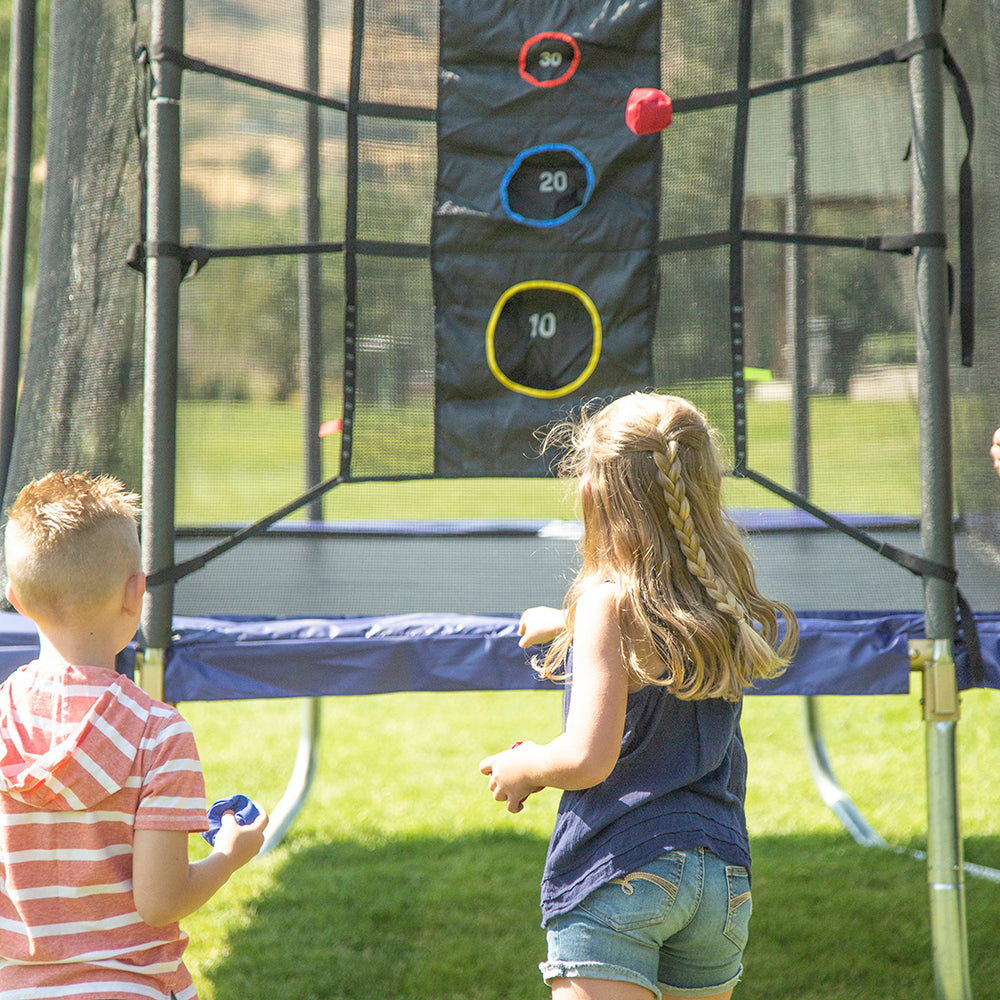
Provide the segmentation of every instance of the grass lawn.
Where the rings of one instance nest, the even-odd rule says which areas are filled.
[[[303,491],[300,415],[296,404],[184,402],[178,412],[177,521],[178,525],[254,521],[293,500]],[[830,510],[885,514],[919,513],[918,438],[914,405],[907,400],[859,402],[837,397],[817,397],[812,400],[811,499]],[[563,484],[550,479],[429,480],[400,483],[352,483],[335,488],[325,499],[324,515],[327,520],[479,518],[567,519],[575,516]],[[749,411],[749,464],[756,470],[790,487],[790,453],[787,403],[750,402]],[[784,503],[753,483],[728,479],[725,502],[732,507],[778,507]],[[324,476],[336,474],[340,437],[323,439]],[[386,432],[388,448],[399,429],[392,425]],[[720,427],[724,441],[731,436],[731,428]]]
[[[537,907],[538,881],[558,797],[552,790],[540,793],[518,817],[491,802],[477,760],[520,737],[543,739],[556,735],[561,720],[559,693],[543,691],[381,695],[324,699],[321,760],[312,795],[282,845],[238,874],[204,909],[184,922],[192,940],[187,956],[203,1000],[292,997],[298,1000],[366,1000],[381,995],[417,1000],[544,1000],[548,995],[535,968],[545,949]],[[811,781],[800,738],[800,698],[748,698],[744,726],[751,766],[748,807],[754,853],[754,917],[743,982],[735,995],[745,1000],[910,1000],[934,996],[925,866],[907,855],[856,846],[822,803]],[[846,789],[883,837],[902,848],[925,848],[924,735],[917,693],[909,696],[821,699],[827,748]],[[301,703],[293,700],[180,706],[197,732],[210,798],[245,790],[272,809],[285,785],[295,751]],[[966,860],[1000,868],[995,804],[1000,798],[1000,745],[995,739],[996,692],[967,693],[959,731]],[[977,997],[990,996],[1000,974],[994,927],[1000,901],[1000,885],[969,877],[966,890],[973,990]]]

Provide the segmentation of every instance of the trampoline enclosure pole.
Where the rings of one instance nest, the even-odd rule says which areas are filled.
[[[0,242],[0,313],[3,324],[0,346],[0,489],[0,496],[4,495],[7,473],[13,448],[20,367],[24,278],[30,181],[36,8],[35,0],[15,0],[11,11],[7,150],[2,232]]]
[[[299,257],[300,388],[303,401],[303,442],[306,490],[322,481],[321,449],[318,434],[322,414],[321,347],[322,312],[320,261],[318,254],[307,253]],[[320,133],[319,110],[315,104],[307,103],[304,110],[303,138],[305,173],[305,187],[301,212],[301,237],[304,242],[312,243],[320,241],[319,150]],[[307,89],[316,92],[320,91],[320,0],[305,0],[304,13],[305,21],[304,44],[305,78],[302,83]],[[309,520],[322,521],[323,498],[318,497],[307,506]]]
[[[786,342],[789,348],[792,392],[790,419],[791,427],[793,489],[801,496],[808,497],[810,490],[809,447],[810,443],[808,346],[807,335],[808,257],[804,245],[791,243],[785,249]],[[793,233],[806,232],[809,209],[806,191],[806,122],[805,87],[790,89],[788,97],[789,134],[785,204],[786,231]],[[804,43],[811,5],[805,0],[785,0],[784,23],[784,70],[787,77],[797,76],[805,70]]]
[[[961,840],[959,827],[955,733],[958,715],[958,701],[951,647],[955,632],[956,602],[953,583],[925,577],[924,596],[927,637],[933,644],[933,660],[924,673],[924,704],[928,817],[928,879],[935,988],[938,1000],[971,1000],[969,973]],[[921,505],[921,540],[924,557],[953,568],[951,437],[946,259],[943,247],[921,247],[915,254],[915,327],[919,396]],[[916,55],[909,63],[913,136],[913,226],[915,232],[945,232],[944,197],[942,58],[939,48]],[[934,34],[941,31],[941,0],[908,0],[908,38]]]
[[[146,252],[145,367],[143,435],[143,521],[142,540],[143,568],[147,574],[172,565],[174,558],[174,505],[176,444],[177,360],[180,265],[178,256]],[[156,0],[152,7],[151,54],[152,87],[148,108],[147,248],[180,243],[180,113],[181,69],[157,56],[165,48],[183,49],[183,0]],[[162,697],[162,652],[169,646],[172,627],[173,583],[167,582],[147,592],[141,620],[142,648],[156,652],[143,658],[147,670],[139,673],[143,686],[152,694]]]

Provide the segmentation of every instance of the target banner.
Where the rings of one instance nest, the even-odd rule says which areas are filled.
[[[607,4],[597,15],[551,3],[527,3],[501,9],[468,0],[442,2],[438,110],[438,163],[431,251],[436,341],[435,476],[544,475],[535,432],[586,400],[649,387],[656,304],[660,137],[634,135],[625,124],[626,96],[636,84],[659,85],[659,3]]]

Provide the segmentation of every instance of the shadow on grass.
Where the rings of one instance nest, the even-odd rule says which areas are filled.
[[[406,1000],[545,1000],[550,996],[535,969],[544,952],[544,935],[538,925],[537,890],[545,849],[544,840],[507,831],[453,838],[416,838],[373,845],[342,841],[292,850],[274,888],[230,935],[226,956],[207,971],[218,1000],[356,1000],[390,997]],[[754,917],[738,1000],[912,1000],[934,997],[927,883],[923,864],[909,857],[857,846],[844,834],[755,838]],[[969,878],[966,890],[973,994],[987,997],[1000,977],[1000,956],[995,944],[995,918],[1000,906],[1000,885]],[[992,865],[1000,855],[1000,838],[980,838],[968,859]]]

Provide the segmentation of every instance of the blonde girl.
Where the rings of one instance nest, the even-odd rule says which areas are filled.
[[[480,762],[494,798],[518,813],[529,793],[544,785],[564,789],[542,880],[542,910],[549,955],[540,968],[555,1000],[640,1000],[697,997],[727,1000],[740,976],[750,914],[749,849],[744,812],[746,760],[739,724],[743,689],[784,670],[797,644],[797,625],[789,607],[760,595],[742,537],[721,506],[722,471],[709,425],[696,407],[676,396],[635,393],[554,427],[544,444],[561,452],[560,474],[578,479],[583,518],[582,565],[561,609],[532,607],[521,616],[521,645],[550,644],[537,668],[543,677],[567,680],[565,731],[545,746],[525,741]]]

